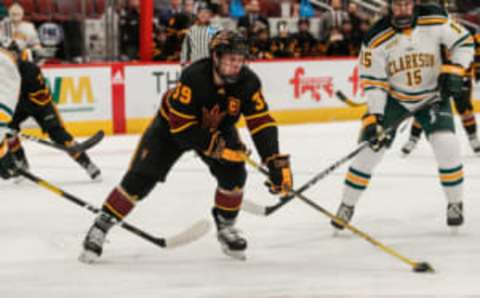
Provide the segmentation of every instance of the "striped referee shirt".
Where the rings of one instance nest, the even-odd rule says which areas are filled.
[[[192,63],[198,60],[205,58],[209,56],[209,43],[214,34],[219,31],[220,27],[212,26],[211,24],[207,25],[194,24],[187,33],[183,41],[181,52],[181,57],[180,61],[182,65],[188,63]]]

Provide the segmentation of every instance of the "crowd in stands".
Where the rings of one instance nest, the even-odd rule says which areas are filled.
[[[316,9],[306,0],[154,0],[154,37],[155,47],[153,59],[159,61],[179,61],[183,39],[191,26],[195,23],[198,6],[206,3],[211,11],[211,23],[218,27],[224,27],[226,18],[231,26],[243,34],[249,42],[253,59],[292,58],[331,56],[357,56],[362,40],[373,20],[360,10],[355,1],[345,0],[329,0],[327,4],[333,9],[327,10]],[[9,20],[10,28],[18,37],[24,28],[35,26],[40,36],[27,37],[37,41],[33,47],[42,48],[55,47],[55,57],[63,60],[80,62],[85,50],[82,37],[82,22],[85,17],[99,19],[104,16],[107,0],[0,0],[0,19]],[[119,52],[117,60],[135,60],[139,58],[139,46],[140,0],[116,0],[114,10],[117,17],[119,32],[118,37]],[[458,6],[464,8],[468,13],[464,16],[470,21],[480,23],[480,6],[477,0],[461,0]],[[16,10],[20,17],[12,17]]]

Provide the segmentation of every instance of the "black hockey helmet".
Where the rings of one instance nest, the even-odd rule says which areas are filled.
[[[244,36],[237,32],[229,30],[221,30],[215,34],[212,38],[210,42],[210,51],[216,73],[223,79],[225,83],[230,84],[235,83],[238,79],[240,73],[233,75],[227,75],[222,72],[220,65],[220,61],[223,55],[228,54],[237,54],[242,55],[246,60],[249,56],[249,49],[247,41]]]
[[[389,13],[391,18],[392,25],[396,28],[399,29],[403,29],[408,28],[413,26],[415,18],[414,9],[411,14],[411,15],[398,16],[394,16],[393,14],[392,7],[395,3],[408,2],[412,3],[413,7],[415,7],[417,1],[413,0],[388,0],[389,9]]]
[[[215,54],[219,57],[224,54],[228,53],[241,54],[248,58],[249,52],[247,41],[244,36],[237,32],[229,30],[220,30],[213,36],[211,40],[209,45],[212,56]]]

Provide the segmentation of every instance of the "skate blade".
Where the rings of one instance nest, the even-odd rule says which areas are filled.
[[[244,251],[234,251],[227,249],[229,248],[223,248],[222,246],[222,250],[224,254],[234,259],[242,261],[246,261],[246,256]]]
[[[22,176],[18,176],[18,177],[13,178],[13,183],[17,185],[23,183],[26,179],[26,178]]]
[[[103,178],[101,174],[98,175],[94,177],[89,176],[91,177],[89,178],[93,181],[91,182],[98,183],[99,183],[103,181]]]
[[[97,263],[100,257],[100,256],[89,250],[83,250],[78,259],[81,263],[90,264],[92,264]]]
[[[449,227],[450,233],[450,235],[454,236],[458,235],[460,230],[459,226],[451,226]]]

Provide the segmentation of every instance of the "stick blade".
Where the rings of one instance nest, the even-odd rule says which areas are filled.
[[[265,207],[257,204],[249,200],[244,200],[242,204],[242,210],[247,212],[248,213],[258,216],[267,216],[267,211]]]
[[[104,138],[105,134],[103,130],[99,130],[97,133],[84,141],[71,146],[67,148],[70,154],[71,153],[80,153],[86,151],[99,143]]]
[[[193,242],[199,239],[208,233],[211,229],[211,225],[209,221],[205,219],[201,219],[193,225],[184,231],[174,236],[165,239],[165,248],[174,248],[188,244]]]
[[[429,263],[425,262],[418,262],[420,263],[415,263],[415,265],[413,267],[413,271],[417,273],[434,273],[435,271],[434,269]]]

